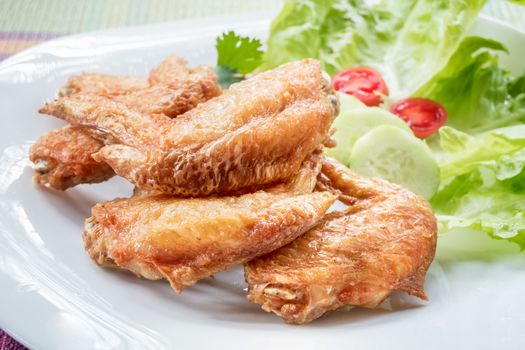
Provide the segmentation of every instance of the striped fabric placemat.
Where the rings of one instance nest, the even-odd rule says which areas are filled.
[[[252,12],[274,11],[279,9],[283,1],[279,0],[262,1],[258,0],[116,0],[109,1],[103,0],[82,0],[78,1],[64,0],[0,0],[0,61],[18,52],[44,41],[68,34],[110,28],[172,21],[191,18]],[[510,3],[504,0],[490,0],[482,12],[506,22],[516,28],[525,32],[525,7]],[[25,348],[10,337],[0,329],[0,350],[20,350]]]
[[[252,0],[116,0],[109,1],[103,0],[82,0],[78,1],[64,0],[0,0],[0,60],[40,42],[68,34],[112,28],[173,21],[183,19],[241,13],[278,10],[281,5],[281,0],[266,1]]]
[[[30,0],[0,0],[0,61],[13,54],[43,41],[67,34],[118,27],[173,21],[182,19],[249,12],[256,12],[278,10],[284,0],[272,0],[268,1],[252,0],[118,0],[109,1],[103,0],[78,1],[60,0],[34,1]],[[504,0],[490,0],[483,10],[483,13],[502,20],[521,30],[525,31],[525,6],[516,5]]]

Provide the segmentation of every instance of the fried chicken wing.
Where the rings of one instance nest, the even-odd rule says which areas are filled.
[[[184,60],[175,56],[170,56],[151,72],[149,79],[134,77],[124,77],[87,73],[71,78],[60,93],[61,98],[72,98],[102,104],[114,101],[130,109],[146,114],[161,114],[172,118],[193,108],[198,104],[222,93],[215,75],[209,67],[201,66],[190,68]],[[115,174],[105,161],[94,161],[91,155],[103,148],[103,143],[91,135],[83,128],[72,128],[66,127],[42,136],[31,149],[30,158],[35,164],[35,182],[60,190],[64,190],[80,183],[94,183],[103,181]],[[45,106],[39,112],[50,113]]]
[[[185,60],[175,55],[171,55],[151,71],[148,80],[149,86],[145,88],[132,91],[132,92],[115,96],[112,100],[122,103],[128,108],[135,111],[146,114],[163,114],[171,118],[178,116],[194,108],[200,103],[208,100],[221,94],[222,90],[218,82],[217,77],[211,68],[206,66],[189,67]]]
[[[135,112],[114,103],[101,105],[73,98],[60,99],[45,106],[48,112],[71,123],[92,127],[109,144],[93,156],[98,160],[106,161],[117,174],[126,178],[138,187],[176,195],[193,196],[252,189],[258,186],[289,179],[298,171],[302,162],[328,138],[331,123],[338,110],[338,103],[329,84],[323,76],[318,61],[307,59],[290,63],[233,85],[220,96],[200,105],[173,120]]]
[[[165,59],[156,67],[151,70],[148,79],[149,85],[170,84],[177,80],[193,74],[204,68],[209,69],[208,67],[204,66],[198,66],[194,68],[189,67],[186,60],[176,55],[170,55]]]
[[[116,96],[112,100],[121,103],[130,109],[145,114],[162,114],[170,118],[176,117],[194,108],[199,104],[221,94],[221,90],[218,84],[216,76],[211,68],[202,66],[196,69],[189,75],[169,83],[154,85],[144,89],[140,89],[128,94]]]
[[[107,74],[87,73],[82,73],[82,74],[70,77],[68,81],[59,91],[58,95],[61,97],[77,94],[96,94],[108,96],[121,95],[149,87],[148,79],[142,77],[128,76],[119,76]]]
[[[103,96],[119,96],[124,95],[156,85],[165,85],[183,83],[187,78],[204,73],[212,78],[209,82],[213,83],[209,87],[214,90],[220,89],[217,84],[209,67],[203,66],[198,66],[194,68],[189,67],[186,61],[176,55],[170,55],[165,59],[156,67],[151,70],[148,78],[133,76],[120,76],[107,74],[91,73],[85,73],[69,78],[68,82],[59,90],[59,97],[69,96],[75,94],[95,94]],[[207,79],[210,77],[203,77]]]
[[[84,73],[78,76],[73,76],[59,92],[59,99],[68,97],[85,98],[89,99],[93,95],[103,97],[109,100],[124,104],[129,109],[146,114],[163,114],[172,118],[177,116],[193,108],[198,104],[221,94],[221,89],[216,76],[212,69],[206,66],[189,67],[185,60],[172,54],[151,71],[148,79],[139,77],[121,76],[115,76],[103,74]],[[53,110],[48,109],[47,104],[38,112],[53,115]],[[100,104],[105,100],[99,99]]]
[[[337,197],[329,192],[318,192],[310,193],[315,185],[315,177],[320,168],[310,165],[302,169],[297,178],[290,183],[277,186],[267,190],[239,196],[181,199],[165,195],[152,195],[143,194],[127,199],[118,199],[98,204],[93,208],[91,217],[86,220],[83,236],[86,248],[93,260],[101,265],[117,266],[149,279],[167,279],[177,292],[208,276],[276,249],[288,243],[317,223]]]
[[[436,241],[436,221],[429,204],[422,198],[401,187],[382,180],[361,177],[334,161],[328,158],[323,165],[324,184],[334,188],[344,194],[341,198],[350,204],[346,211],[330,213],[316,226],[290,244],[270,254],[253,260],[245,265],[245,276],[249,286],[248,299],[261,305],[264,310],[275,313],[290,323],[303,323],[312,321],[327,312],[348,305],[372,308],[378,307],[392,291],[403,291],[426,300],[423,287],[426,272],[434,256]]]
[[[60,190],[64,190],[80,183],[96,183],[104,181],[112,177],[115,173],[110,166],[104,162],[99,162],[94,160],[91,155],[99,150],[103,147],[102,143],[88,135],[81,127],[68,125],[62,128],[51,131],[45,134],[31,147],[30,154],[30,159],[34,164],[34,178],[35,182]]]

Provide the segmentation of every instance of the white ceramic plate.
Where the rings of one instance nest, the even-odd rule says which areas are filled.
[[[243,16],[202,20],[114,30],[67,37],[43,44],[12,57],[0,65],[0,100],[1,112],[0,149],[0,326],[29,347],[38,349],[173,348],[228,348],[232,349],[299,348],[401,348],[405,349],[494,348],[525,348],[525,282],[524,257],[509,253],[505,258],[485,257],[484,249],[516,252],[504,243],[491,243],[478,233],[451,235],[440,239],[439,256],[428,274],[426,288],[431,302],[423,303],[400,294],[395,296],[380,310],[356,310],[334,312],[308,325],[290,326],[245,299],[245,286],[241,268],[218,274],[215,281],[204,281],[180,295],[174,294],[167,283],[138,279],[126,273],[102,269],[92,263],[83,248],[80,234],[83,222],[96,202],[130,194],[130,186],[121,179],[114,179],[104,184],[82,186],[60,193],[34,186],[27,154],[30,144],[43,132],[59,126],[62,122],[36,114],[44,100],[50,99],[70,75],[86,71],[94,71],[121,74],[144,74],[169,53],[178,53],[194,64],[215,63],[214,38],[226,29],[234,29],[241,33],[265,38],[270,16]],[[505,41],[513,55],[502,60],[516,72],[525,54],[525,35],[492,21],[480,18],[473,31]],[[455,247],[455,239],[472,239],[477,245],[467,252]]]

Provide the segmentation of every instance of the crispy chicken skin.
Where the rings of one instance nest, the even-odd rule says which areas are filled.
[[[286,64],[233,85],[220,96],[198,106],[173,120],[156,115],[148,115],[129,110],[116,103],[99,104],[74,98],[60,99],[47,105],[46,109],[49,113],[73,123],[92,127],[109,144],[94,155],[95,159],[107,162],[117,174],[126,178],[140,188],[181,196],[193,196],[253,189],[259,186],[288,179],[296,174],[304,160],[328,138],[331,123],[338,111],[338,103],[329,84],[323,76],[318,61],[309,59]]]
[[[108,96],[127,94],[136,90],[147,88],[149,84],[147,79],[142,77],[128,76],[119,76],[107,74],[87,73],[82,73],[82,74],[70,77],[68,81],[59,91],[58,95],[61,97],[77,94],[98,94]]]
[[[59,92],[59,99],[71,97],[85,98],[89,101],[92,95],[103,97],[109,100],[121,103],[131,110],[146,114],[163,114],[171,118],[175,117],[193,108],[198,104],[221,94],[221,89],[216,76],[212,69],[206,66],[189,67],[186,61],[177,56],[173,55],[167,58],[151,71],[148,79],[139,77],[117,76],[102,74],[85,73],[78,76],[73,76]],[[38,111],[41,113],[53,115],[53,110],[48,108],[48,103]],[[98,102],[103,103],[104,99],[100,98]]]
[[[118,199],[98,204],[93,208],[91,217],[86,220],[83,236],[86,249],[95,262],[101,265],[114,266],[129,270],[137,275],[150,279],[166,278],[178,293],[203,278],[272,251],[288,243],[313,226],[321,219],[336,197],[328,191],[311,193],[319,167],[311,164],[302,169],[297,178],[290,183],[279,185],[269,189],[239,196],[181,199],[166,195],[153,195],[141,194],[128,199]]]
[[[379,179],[365,178],[357,175],[331,158],[324,162],[322,171],[323,185],[341,192],[343,200],[350,204],[346,211],[330,213],[316,226],[290,244],[265,256],[253,260],[245,265],[245,276],[249,286],[248,299],[261,305],[264,310],[273,312],[282,317],[286,322],[299,324],[312,321],[327,312],[347,305],[373,308],[378,306],[394,291],[404,291],[425,300],[426,296],[423,291],[424,278],[435,252],[437,227],[430,206],[424,199],[401,187]]]
[[[30,154],[30,159],[34,164],[34,182],[59,190],[63,190],[81,183],[95,183],[102,182],[112,177],[114,174],[113,170],[104,162],[100,162],[96,161],[91,157],[92,153],[97,151],[104,146],[102,143],[86,134],[84,130],[80,127],[68,125],[62,128],[51,131],[45,134],[31,147]]]
[[[149,85],[169,84],[174,82],[174,80],[182,78],[196,73],[204,68],[207,70],[211,68],[204,66],[198,66],[195,68],[188,67],[187,61],[176,55],[170,55],[165,59],[156,67],[151,70],[148,79]],[[214,89],[218,87],[215,85]]]
[[[94,94],[111,98],[126,96],[154,86],[176,86],[197,84],[201,86],[193,86],[196,95],[202,94],[204,100],[214,97],[220,94],[221,90],[216,77],[211,68],[206,66],[189,67],[185,60],[175,55],[171,55],[166,58],[156,67],[151,70],[148,78],[129,76],[119,76],[106,74],[88,73],[83,73],[76,76],[72,76],[59,92],[59,97],[64,97],[74,95],[89,95]],[[190,103],[190,107],[181,107],[177,115],[194,107]],[[133,102],[138,106],[138,101]],[[151,98],[148,102],[152,102]]]
[[[192,68],[182,59],[176,56],[170,56],[151,72],[149,79],[134,77],[124,77],[86,73],[72,77],[59,93],[60,98],[75,98],[101,104],[115,101],[132,110],[147,114],[161,114],[172,118],[193,108],[198,104],[220,94],[221,90],[216,77],[211,68],[203,66]],[[42,136],[31,149],[30,158],[35,164],[35,182],[59,190],[63,190],[81,183],[94,183],[104,181],[114,175],[114,171],[103,161],[94,161],[91,155],[103,148],[103,142],[95,138],[83,128],[65,127]],[[39,112],[52,113],[44,106]]]
[[[149,86],[126,93],[111,97],[111,100],[124,104],[129,109],[145,114],[162,114],[172,118],[176,117],[194,108],[200,103],[208,100],[221,94],[222,91],[217,81],[217,77],[211,68],[206,66],[189,67],[186,61],[178,56],[172,55],[167,58],[158,66],[151,70],[148,80]],[[103,94],[96,94],[102,96],[107,96]]]

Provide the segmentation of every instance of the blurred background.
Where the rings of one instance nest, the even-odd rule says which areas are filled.
[[[26,48],[45,40],[68,34],[116,27],[131,26],[211,16],[230,15],[252,12],[274,12],[278,10],[284,0],[0,0],[0,60]],[[490,0],[483,13],[497,18],[525,31],[525,8],[512,4],[505,0]]]

